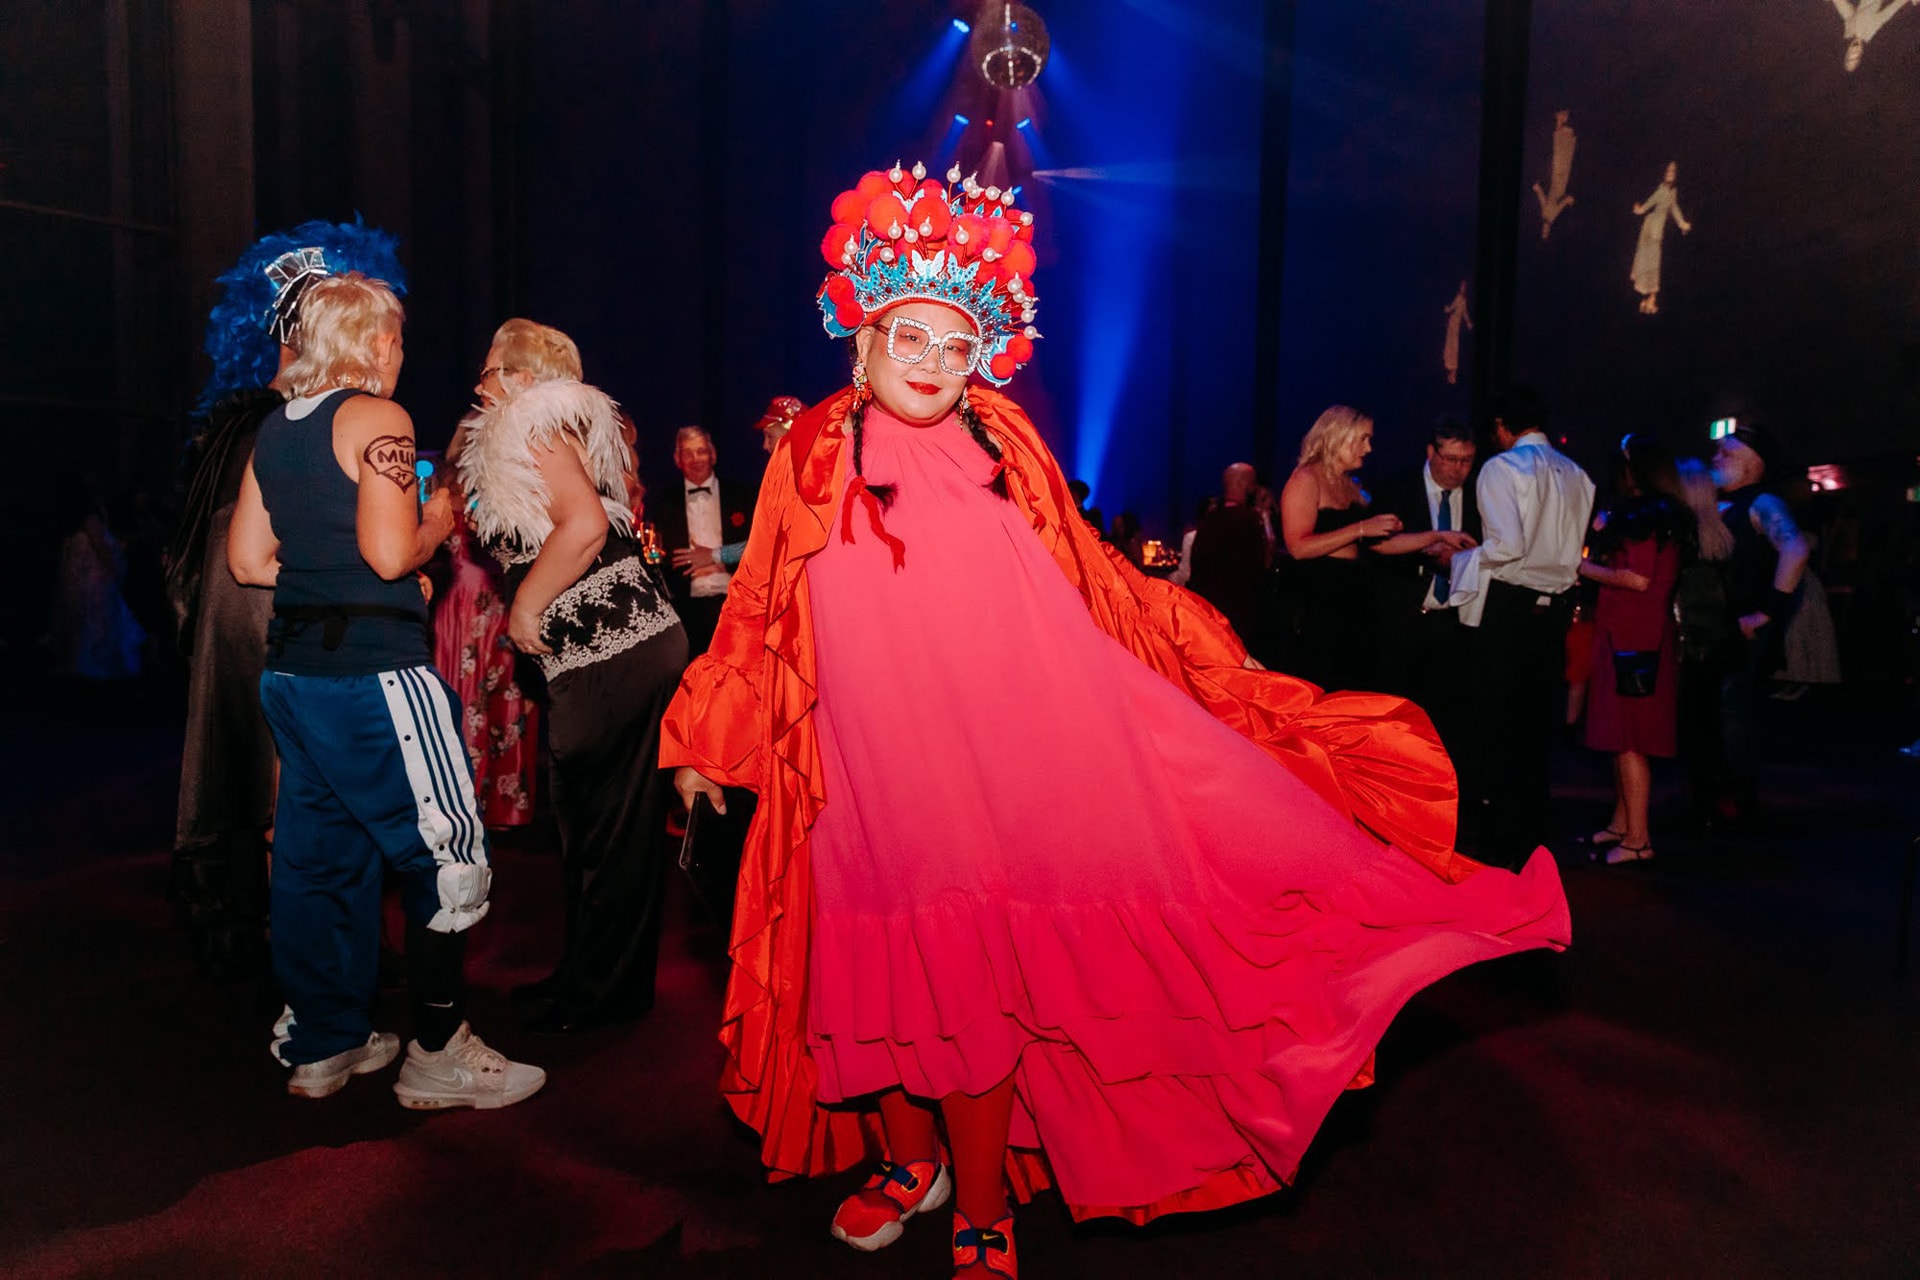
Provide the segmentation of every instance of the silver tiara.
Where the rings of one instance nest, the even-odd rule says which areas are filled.
[[[275,289],[274,298],[263,318],[263,325],[282,344],[288,343],[297,317],[298,304],[307,287],[315,280],[331,274],[322,249],[318,247],[307,247],[283,253],[262,269]]]

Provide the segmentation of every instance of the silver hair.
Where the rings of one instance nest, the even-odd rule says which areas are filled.
[[[682,427],[676,432],[675,441],[675,452],[680,449],[690,437],[697,437],[707,443],[709,447],[715,447],[711,434],[704,428],[698,425],[688,425]]]

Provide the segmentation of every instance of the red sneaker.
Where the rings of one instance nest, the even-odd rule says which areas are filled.
[[[1010,1280],[1017,1280],[1017,1254],[1013,1234],[1013,1218],[1009,1213],[987,1228],[975,1228],[963,1213],[955,1212],[954,1219],[953,1258],[956,1278],[971,1268],[979,1268],[971,1274],[1006,1277]]]
[[[834,1237],[861,1251],[874,1251],[891,1244],[902,1235],[904,1221],[919,1212],[936,1209],[946,1203],[952,1190],[947,1168],[932,1161],[897,1164],[885,1160],[859,1192],[844,1201],[834,1217],[831,1232]]]

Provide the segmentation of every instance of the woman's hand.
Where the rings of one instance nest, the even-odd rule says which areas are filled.
[[[706,795],[717,813],[724,815],[727,811],[723,789],[716,783],[691,767],[683,766],[675,770],[673,782],[674,788],[690,812],[700,795]]]
[[[438,546],[446,541],[452,534],[455,526],[455,510],[452,490],[443,487],[432,494],[422,506],[420,522],[423,533],[430,545]]]
[[[1353,526],[1358,529],[1362,538],[1381,538],[1390,537],[1400,532],[1403,526],[1402,520],[1396,515],[1388,513],[1367,518]]]
[[[1473,536],[1463,531],[1437,531],[1432,534],[1428,549],[1431,554],[1442,557],[1449,557],[1457,552],[1469,550],[1478,545]]]
[[[1620,569],[1615,571],[1615,579],[1612,585],[1635,592],[1645,592],[1651,587],[1650,576],[1629,570]]]
[[[510,612],[508,623],[508,635],[515,648],[522,653],[532,655],[549,655],[553,652],[541,637],[541,615],[516,605]]]

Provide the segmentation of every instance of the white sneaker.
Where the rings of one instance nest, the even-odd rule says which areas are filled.
[[[538,1092],[546,1082],[546,1073],[538,1067],[513,1062],[486,1046],[465,1021],[440,1052],[426,1052],[417,1040],[411,1041],[393,1092],[407,1108],[426,1110],[466,1106],[481,1109],[494,1109],[518,1103]]]
[[[366,1043],[319,1061],[294,1067],[287,1085],[288,1092],[296,1097],[323,1098],[340,1090],[352,1075],[375,1073],[390,1064],[399,1052],[399,1038],[394,1033],[372,1032]]]

